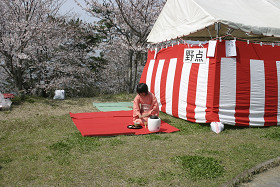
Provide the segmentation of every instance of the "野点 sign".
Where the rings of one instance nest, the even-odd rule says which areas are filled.
[[[186,63],[206,63],[206,60],[207,48],[185,48],[184,51],[184,55],[183,62]]]

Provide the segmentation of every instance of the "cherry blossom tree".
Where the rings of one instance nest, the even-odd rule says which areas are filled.
[[[60,25],[62,33],[56,33],[56,37],[62,35],[59,41],[52,39],[58,44],[49,50],[41,51],[33,58],[35,59],[34,63],[36,72],[35,73],[37,82],[43,82],[43,84],[39,84],[34,90],[39,90],[36,88],[42,88],[47,92],[53,91],[55,89],[65,89],[68,95],[73,94],[81,96],[85,95],[84,91],[88,90],[89,91],[96,90],[96,81],[98,78],[97,74],[99,70],[105,62],[102,58],[95,56],[94,49],[99,40],[99,36],[95,33],[92,33],[92,29],[87,25],[78,20],[76,21],[72,20],[69,22],[64,22]],[[44,60],[44,56],[50,57]],[[57,22],[61,22],[58,19]]]
[[[65,89],[81,91],[87,87],[92,87],[95,83],[97,69],[102,66],[100,59],[94,59],[93,49],[99,39],[89,26],[80,21],[65,21],[65,18],[58,15],[58,11],[61,5],[62,1],[58,0],[0,0],[0,6],[1,10],[0,15],[0,69],[5,72],[1,74],[1,84],[6,86],[10,84],[18,91],[36,94],[40,91],[47,93],[55,89]]]
[[[56,13],[58,9],[57,5],[58,1],[49,0],[45,1],[25,0],[17,0],[11,1],[7,0],[3,0],[0,2],[1,12],[1,19],[0,23],[1,27],[0,44],[0,51],[2,59],[1,67],[5,70],[10,79],[14,80],[15,85],[18,90],[23,90],[24,77],[27,72],[32,66],[29,62],[32,57],[29,55],[33,55],[36,49],[41,50],[35,41],[39,37],[49,34],[52,29],[52,26],[49,21],[50,16]]]
[[[124,91],[133,92],[135,88],[135,84],[139,80],[141,72],[139,72],[139,65],[144,65],[147,49],[147,37],[165,2],[165,0],[90,0],[84,0],[85,6],[79,5],[82,7],[88,12],[98,19],[95,29],[100,33],[102,33],[106,38],[100,46],[100,48],[104,53],[104,58],[107,59],[108,63],[103,73],[103,82],[104,88],[108,88],[108,92],[115,92]],[[80,4],[77,0],[76,3]]]

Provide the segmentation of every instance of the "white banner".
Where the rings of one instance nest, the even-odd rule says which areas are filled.
[[[226,56],[228,57],[232,57],[236,56],[236,41],[234,40],[226,40]]]
[[[209,42],[207,54],[208,57],[214,57],[215,55],[216,43],[218,42],[216,40],[213,40],[209,41]]]
[[[184,55],[183,62],[186,63],[206,63],[206,55],[207,49],[205,48],[187,48],[185,49],[184,50]]]

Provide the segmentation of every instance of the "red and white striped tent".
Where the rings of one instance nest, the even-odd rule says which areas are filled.
[[[209,44],[197,45],[180,44],[161,49],[155,54],[156,51],[152,50],[148,51],[148,58],[140,80],[148,85],[149,89],[157,98],[162,112],[193,122],[201,123],[220,122],[231,125],[242,126],[271,126],[280,124],[280,46],[272,44],[266,45],[259,43],[255,43],[244,41],[235,41],[236,55],[230,56],[226,54],[226,40],[217,40],[214,55],[206,58],[206,63],[186,63],[185,58],[186,53],[185,49],[203,48],[208,50]],[[203,30],[199,30],[193,33],[187,30],[190,25],[185,28],[186,35],[180,31],[176,36],[176,26],[172,27],[175,31],[166,32],[166,24],[172,24],[175,18],[171,18],[173,14],[181,15],[180,11],[189,3],[199,4],[198,8],[203,8],[201,0],[168,0],[151,33],[149,37],[149,42],[154,43],[160,42],[180,37],[198,37],[205,38]],[[239,23],[241,26],[236,25],[236,34],[242,35],[254,36],[252,29],[250,34],[243,27],[250,28],[244,23]],[[274,35],[280,35],[280,24],[277,29],[270,29],[266,36],[264,32],[260,35],[265,39],[274,39]],[[226,25],[227,22],[217,21],[219,19],[214,19],[212,26],[207,23],[209,28],[216,25],[216,32],[218,35],[217,23],[221,23],[228,30],[232,29],[231,25]],[[249,0],[242,3],[250,2],[251,4],[271,2],[277,2],[273,0],[259,0],[255,1]],[[174,8],[171,13],[165,6],[170,6]],[[265,30],[261,24],[259,31]],[[187,9],[196,12],[193,7]],[[196,21],[196,26],[205,22],[199,23]],[[200,16],[205,20],[205,15]],[[213,3],[214,0],[210,0],[209,3]],[[223,6],[223,12],[227,12]],[[203,13],[208,12],[204,8]],[[156,36],[154,28],[158,32]],[[232,0],[229,2],[236,2],[236,0]],[[218,5],[214,3],[215,9]],[[193,23],[190,18],[189,23]],[[203,2],[207,4],[208,0]],[[162,29],[162,33],[158,33]]]
[[[154,60],[154,55],[155,51],[148,51],[148,59],[143,71],[140,81],[146,83],[151,91],[157,97],[161,111],[166,113],[192,122],[203,123],[215,122],[220,121],[226,124],[242,126],[266,126],[277,125],[280,121],[280,46],[263,45],[244,42],[240,41],[236,41],[236,46],[238,53],[236,57],[226,57],[225,46],[225,41],[219,42],[218,40],[216,48],[215,57],[208,58],[206,63],[183,63],[184,49],[189,47],[183,44],[161,49]],[[204,48],[209,46],[205,43]]]

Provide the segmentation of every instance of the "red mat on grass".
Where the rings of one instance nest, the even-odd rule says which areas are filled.
[[[82,136],[104,136],[125,135],[134,134],[136,135],[153,133],[148,131],[148,128],[136,129],[128,129],[127,126],[132,124],[132,110],[130,111],[117,111],[103,112],[81,113],[70,113],[70,117],[71,117],[78,130],[81,132]],[[162,120],[161,125],[160,132],[170,133],[171,132],[179,131],[180,130],[170,125],[163,121]]]

